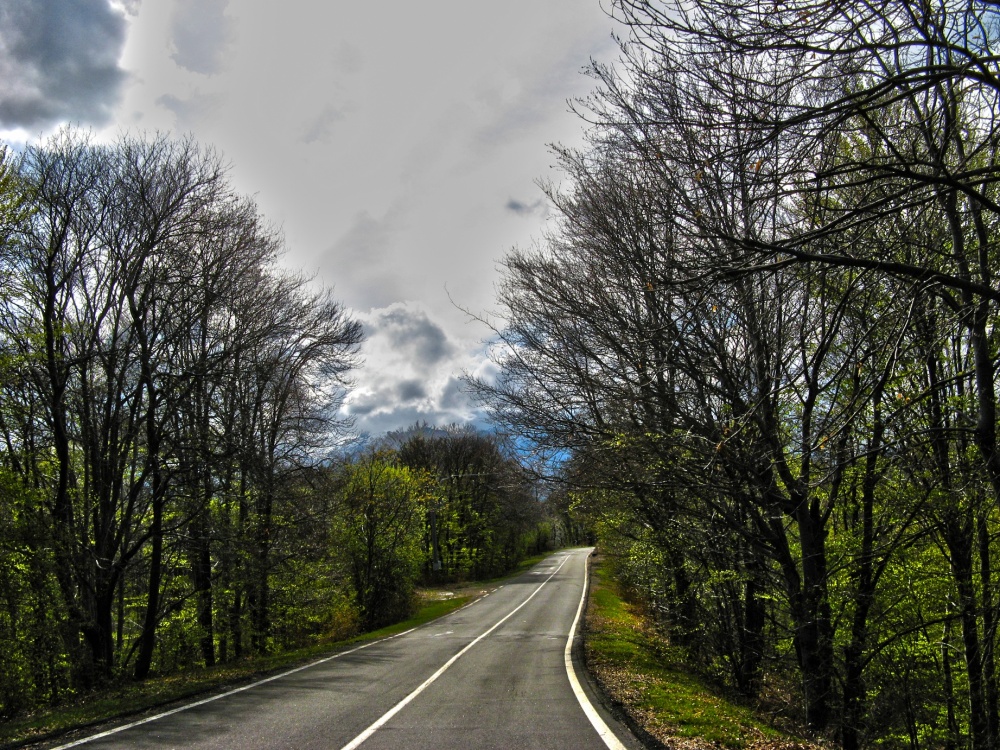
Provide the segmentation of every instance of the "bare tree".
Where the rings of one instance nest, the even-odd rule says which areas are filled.
[[[32,191],[33,209],[2,258],[12,284],[4,300],[3,341],[17,353],[26,388],[25,403],[39,403],[38,414],[20,425],[17,438],[6,426],[6,446],[25,448],[21,474],[46,494],[57,576],[67,611],[64,639],[78,686],[101,681],[130,666],[138,679],[151,672],[160,623],[183,605],[185,595],[177,593],[178,560],[186,558],[197,602],[203,661],[214,661],[212,540],[227,531],[213,528],[212,499],[237,487],[253,502],[254,524],[247,506],[240,507],[248,540],[237,540],[257,562],[255,621],[262,650],[266,639],[270,514],[282,476],[305,464],[338,427],[335,414],[361,335],[359,327],[326,292],[310,291],[307,281],[274,270],[281,240],[249,201],[231,191],[221,159],[189,140],[123,137],[111,145],[95,145],[75,131],[65,131],[50,143],[27,150],[20,175]],[[127,600],[144,602],[138,615]],[[136,618],[143,624],[134,631],[127,624]]]

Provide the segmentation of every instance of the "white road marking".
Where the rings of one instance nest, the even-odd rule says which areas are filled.
[[[428,687],[434,682],[462,656],[482,640],[488,636],[529,602],[552,578],[562,568],[564,561],[519,605],[491,627],[463,648],[419,686],[350,742],[341,748],[341,750],[355,750]]]
[[[627,750],[600,716],[584,692],[576,673],[572,660],[572,647],[586,600],[589,569],[585,560],[584,571],[584,585],[579,606],[568,637],[564,651],[564,658],[567,674],[573,690],[582,708],[595,730],[610,750]]]
[[[406,635],[417,628],[412,628],[406,631],[384,638],[366,643],[347,651],[341,652],[281,673],[209,698],[204,699],[102,732],[52,749],[53,750],[63,750],[81,745],[102,738],[199,706],[248,690],[270,682],[361,650],[380,643]]]

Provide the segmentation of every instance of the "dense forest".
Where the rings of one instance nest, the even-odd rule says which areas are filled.
[[[3,150],[0,165],[0,564],[0,719],[125,680],[229,661],[354,634],[408,616],[416,583],[496,576],[512,568],[529,548],[544,548],[553,539],[528,473],[499,439],[464,429],[411,429],[388,445],[348,446],[346,426],[336,420],[362,340],[362,326],[328,293],[279,266],[283,240],[250,199],[234,193],[220,156],[188,139],[124,136],[104,145],[71,128],[17,156]]]
[[[610,11],[620,23],[620,57],[614,65],[592,64],[597,90],[575,106],[589,133],[582,148],[555,148],[564,180],[544,186],[557,216],[537,247],[511,251],[504,260],[497,318],[499,380],[478,383],[480,395],[498,420],[563,460],[561,474],[576,510],[591,520],[615,569],[697,667],[749,701],[783,714],[844,747],[995,748],[1000,742],[997,659],[1000,457],[996,427],[1000,246],[1000,8],[981,1],[865,3],[848,0],[615,0]]]

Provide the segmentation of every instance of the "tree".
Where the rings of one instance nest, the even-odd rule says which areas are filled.
[[[374,629],[399,620],[408,615],[412,608],[412,594],[420,564],[420,539],[429,488],[428,478],[398,465],[391,454],[370,449],[345,466],[341,475],[342,528],[340,532],[342,549],[347,558],[363,628]]]
[[[427,434],[416,425],[398,448],[398,461],[413,470],[427,473],[436,479],[435,497],[428,508],[427,555],[429,566],[425,574],[432,579],[456,580],[469,577],[479,579],[499,576],[514,567],[524,554],[528,536],[540,523],[540,507],[529,474],[515,458],[505,452],[499,438],[477,432],[470,428],[453,427]],[[435,558],[440,564],[440,570],[433,568]]]
[[[807,724],[816,732],[834,731],[849,748],[864,741],[871,684],[890,685],[894,677],[872,667],[889,649],[912,640],[883,610],[899,591],[898,564],[925,535],[943,533],[960,608],[941,615],[962,627],[973,743],[988,747],[994,706],[991,519],[976,491],[953,491],[956,470],[969,488],[990,475],[994,343],[982,323],[992,318],[990,235],[992,120],[955,88],[910,90],[883,70],[864,57],[880,40],[825,48],[813,39],[817,63],[804,37],[868,32],[870,25],[828,22],[854,6],[774,7],[788,37],[770,36],[770,5],[744,15],[734,5],[710,2],[676,6],[623,2],[615,7],[630,25],[619,68],[593,67],[602,87],[580,110],[594,125],[586,151],[556,150],[570,186],[547,192],[561,220],[542,248],[512,252],[505,261],[497,383],[478,383],[480,394],[500,421],[587,469],[567,473],[606,535],[617,527],[622,551],[658,561],[664,573],[644,578],[680,638],[693,627],[708,628],[733,665],[733,679],[747,692],[759,683],[760,648],[797,663]],[[770,644],[762,644],[761,621],[776,623]],[[970,397],[979,416],[973,433],[967,428]],[[984,184],[962,183],[976,163]],[[707,602],[726,601],[713,620]]]

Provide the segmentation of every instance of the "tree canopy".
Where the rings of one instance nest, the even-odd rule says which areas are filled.
[[[793,713],[813,732],[853,748],[873,744],[991,748],[1000,736],[995,655],[998,604],[993,570],[1000,494],[996,399],[1000,140],[996,42],[1000,13],[989,3],[760,2],[615,0],[609,12],[623,24],[619,62],[590,68],[599,88],[576,108],[589,127],[586,147],[554,149],[565,181],[545,186],[557,219],[538,247],[514,250],[503,260],[497,382],[476,383],[481,398],[500,423],[558,454],[569,456],[563,476],[579,512],[587,514],[625,580],[644,596],[696,664],[757,702],[776,689],[793,692]]]

